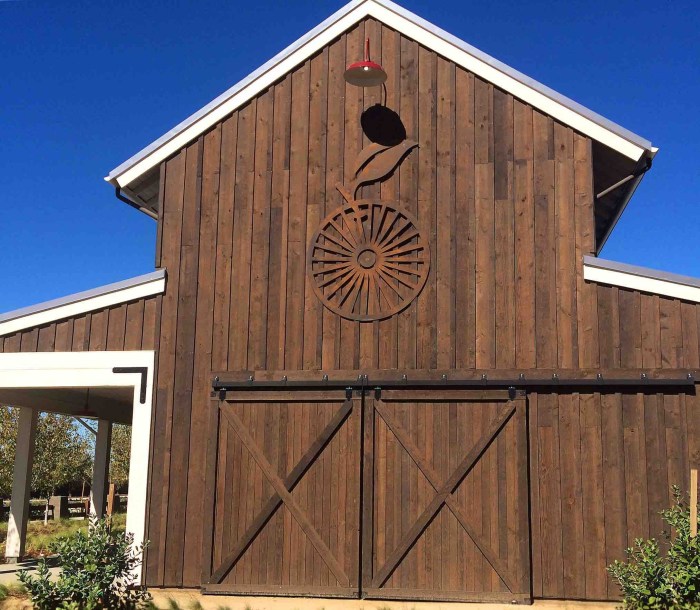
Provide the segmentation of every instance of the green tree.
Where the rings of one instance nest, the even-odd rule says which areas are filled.
[[[11,497],[12,487],[14,463],[18,425],[19,410],[11,407],[0,406],[0,500]]]
[[[32,493],[47,499],[47,510],[45,520],[48,513],[48,501],[58,488],[67,484],[90,479],[93,459],[89,441],[79,428],[77,422],[72,417],[53,413],[42,413],[38,420],[35,447],[34,465],[32,471]]]
[[[128,483],[131,441],[131,426],[120,424],[114,424],[112,430],[112,436],[110,460],[109,473],[110,482],[115,484],[118,490]]]

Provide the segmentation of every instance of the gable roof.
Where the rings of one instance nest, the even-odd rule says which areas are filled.
[[[459,65],[548,115],[599,142],[635,162],[645,155],[653,156],[656,151],[649,141],[631,132],[493,58],[389,0],[353,0],[255,71],[109,173],[105,180],[131,195],[129,187],[164,160],[203,133],[216,123],[251,99],[362,19],[372,17]]]

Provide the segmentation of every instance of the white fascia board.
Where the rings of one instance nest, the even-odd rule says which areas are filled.
[[[0,336],[9,335],[25,329],[43,325],[108,307],[163,293],[166,281],[165,270],[160,270],[151,274],[87,291],[26,308],[7,313],[0,316]]]
[[[388,0],[354,0],[247,77],[115,169],[104,180],[123,188],[193,140],[216,123],[254,97],[363,18],[371,16],[513,95],[543,112],[636,161],[646,152],[652,153],[651,143],[547,87],[511,68]]]
[[[605,261],[586,256],[584,260],[584,279],[589,281],[636,290],[642,292],[675,298],[700,304],[700,280],[652,270],[644,268]]]

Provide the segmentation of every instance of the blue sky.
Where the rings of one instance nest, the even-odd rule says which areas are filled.
[[[0,313],[151,271],[154,263],[155,222],[118,201],[102,176],[263,63],[340,7],[340,2],[274,0],[253,2],[166,1],[105,3],[16,0],[0,2],[0,221],[2,241],[0,260]],[[606,258],[700,277],[698,204],[700,199],[699,140],[700,56],[697,36],[700,8],[698,2],[583,2],[404,0],[402,5],[519,70],[652,141],[661,150],[601,255]]]

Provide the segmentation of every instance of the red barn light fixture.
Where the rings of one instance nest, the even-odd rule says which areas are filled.
[[[365,44],[364,60],[352,63],[347,66],[344,76],[346,82],[352,85],[360,87],[368,87],[381,85],[387,80],[387,74],[379,64],[370,60],[370,52],[369,50],[370,42],[368,37]]]

